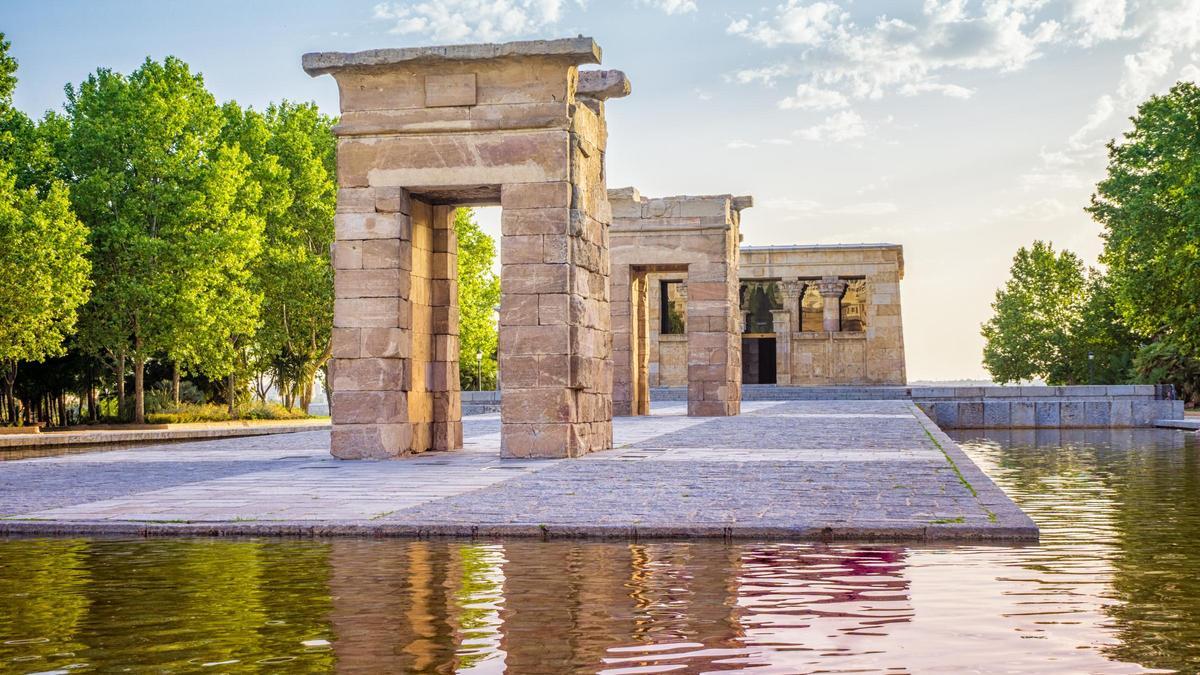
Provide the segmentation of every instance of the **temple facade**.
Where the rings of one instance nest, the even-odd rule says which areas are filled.
[[[905,385],[906,379],[899,283],[904,274],[903,247],[895,244],[841,244],[827,245],[743,246],[738,263],[742,384],[819,385]],[[648,376],[650,387],[680,387],[688,385],[688,281],[685,275],[664,272],[649,274],[647,281],[649,323]]]

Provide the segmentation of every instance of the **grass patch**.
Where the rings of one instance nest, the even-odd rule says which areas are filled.
[[[965,486],[972,496],[978,500],[978,492],[970,482],[965,478],[957,464],[942,445],[918,417],[918,422],[929,439],[941,452],[961,483]],[[994,512],[982,504],[980,505],[987,515],[989,522],[994,523],[998,522],[998,518]],[[932,521],[936,523],[940,521]],[[961,523],[961,516],[959,520]]]
[[[929,524],[961,524],[965,523],[965,517],[960,516],[953,518],[946,518],[931,520]]]

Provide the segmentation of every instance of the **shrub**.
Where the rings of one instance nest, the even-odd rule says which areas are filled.
[[[1153,384],[1173,384],[1179,398],[1194,405],[1200,402],[1200,360],[1188,356],[1172,343],[1164,340],[1145,345],[1137,354],[1134,360],[1134,369],[1140,383]]]
[[[233,419],[229,414],[227,406],[211,404],[195,404],[183,403],[177,407],[171,407],[160,412],[147,415],[147,422],[151,424],[169,424],[228,421]],[[290,409],[275,403],[255,404],[238,407],[238,420],[281,420],[304,419],[310,416],[298,409]]]

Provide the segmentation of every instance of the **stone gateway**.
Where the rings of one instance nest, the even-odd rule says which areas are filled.
[[[610,212],[605,181],[605,99],[629,93],[628,79],[618,71],[579,72],[579,65],[600,63],[601,51],[591,38],[304,55],[303,64],[309,75],[332,74],[339,86],[342,117],[336,128],[339,190],[334,243],[335,297],[332,367],[333,455],[343,458],[383,458],[462,447],[458,329],[456,244],[452,221],[454,206],[496,204],[502,206],[500,342],[500,376],[504,386],[500,453],[508,457],[572,457],[611,447],[612,384],[608,231]]]

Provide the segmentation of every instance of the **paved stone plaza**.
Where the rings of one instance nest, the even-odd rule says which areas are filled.
[[[53,533],[237,534],[677,537],[681,536],[894,539],[1036,539],[1036,526],[910,401],[747,401],[740,417],[710,418],[686,417],[683,403],[656,404],[650,417],[619,418],[614,429],[616,448],[574,460],[501,460],[499,415],[464,417],[465,449],[382,462],[342,461],[330,457],[328,431],[181,443],[0,462],[0,532]]]

